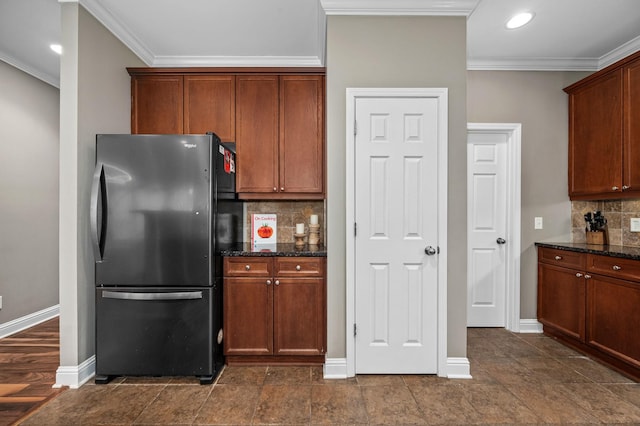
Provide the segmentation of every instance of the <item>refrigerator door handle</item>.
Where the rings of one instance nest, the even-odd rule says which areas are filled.
[[[102,297],[110,299],[131,300],[151,301],[164,300],[194,300],[203,298],[203,291],[171,292],[160,292],[156,293],[150,292],[129,292],[107,291],[102,291]]]
[[[90,206],[90,222],[92,243],[94,251],[94,257],[99,263],[103,260],[107,219],[107,199],[105,173],[103,164],[97,164],[94,174],[91,191]],[[101,228],[98,230],[99,208],[102,207],[102,219]],[[99,206],[99,195],[102,195],[102,205]]]

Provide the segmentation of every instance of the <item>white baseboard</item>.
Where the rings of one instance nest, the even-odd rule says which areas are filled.
[[[447,360],[447,372],[446,377],[453,379],[471,379],[472,377],[470,373],[470,364],[468,358],[456,357],[449,357]],[[324,379],[344,379],[348,377],[347,372],[347,362],[346,358],[327,358],[324,365],[323,375]]]
[[[2,324],[0,324],[0,338],[6,337],[21,331],[58,316],[59,314],[59,305],[55,305],[50,307]]]
[[[344,379],[348,377],[347,372],[347,358],[327,358],[324,365],[323,372],[323,379]]]
[[[95,355],[92,356],[79,365],[77,366],[59,366],[56,372],[56,383],[52,386],[55,388],[59,388],[65,386],[67,386],[73,389],[77,389],[92,378],[95,374]]]
[[[472,377],[470,373],[470,363],[467,357],[447,357],[447,378],[452,379],[471,379]]]
[[[520,328],[519,333],[543,333],[543,328],[542,324],[535,319],[520,319]]]

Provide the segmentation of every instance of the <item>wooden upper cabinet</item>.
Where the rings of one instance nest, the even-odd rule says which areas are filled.
[[[283,76],[238,76],[236,83],[236,118],[238,167],[237,188],[241,198],[252,199],[322,199],[324,184],[324,75],[287,75]]]
[[[622,73],[618,71],[594,82],[570,94],[569,100],[570,116],[569,128],[570,132],[569,147],[570,151],[569,178],[570,195],[575,196],[601,193],[622,192]]]
[[[590,200],[627,198],[640,196],[640,171],[637,165],[640,160],[640,124],[638,118],[640,111],[640,52],[639,52],[564,89],[569,95],[569,195],[572,200]]]
[[[145,75],[143,76],[132,76],[131,85],[132,104],[131,117],[131,134],[183,134],[183,77],[179,75]]]
[[[242,199],[324,199],[325,165],[324,119],[325,111],[325,78],[323,69],[273,68],[238,69],[232,68],[215,70],[210,68],[128,68],[132,81],[132,109],[131,132],[150,134],[203,134],[210,131],[216,133],[223,142],[235,142],[237,153],[237,191]]]
[[[280,165],[280,185],[283,192],[304,193],[322,193],[324,176],[324,78],[320,76],[282,76],[280,80]]]
[[[203,134],[210,131],[216,133],[223,142],[236,142],[235,125],[235,76],[231,75],[214,76],[210,75],[186,75],[184,79],[184,134]]]
[[[625,184],[629,187],[627,191],[637,197],[640,197],[640,58],[627,65],[624,69],[624,84],[625,88],[624,92],[625,96],[624,101],[625,124],[624,133],[624,176]]]
[[[278,168],[278,76],[238,76],[236,82],[236,130],[237,134],[236,143],[238,165],[236,186],[238,193],[271,194],[279,192]]]

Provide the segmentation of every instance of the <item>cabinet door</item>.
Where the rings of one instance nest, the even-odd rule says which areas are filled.
[[[569,197],[587,196],[593,194],[620,194],[622,189],[622,72],[621,69],[594,81],[570,94],[569,99]]]
[[[543,324],[584,342],[585,338],[585,280],[582,273],[574,270],[538,263],[538,320]]]
[[[280,135],[279,139],[280,155],[280,191],[294,193],[323,193],[324,168],[324,76],[280,76]]]
[[[237,181],[237,193],[273,193],[279,191],[278,172],[278,76],[237,76],[236,81],[236,105]]]
[[[223,290],[224,342],[224,355],[268,355],[273,353],[273,285],[270,278],[229,278],[225,277]]]
[[[178,75],[161,76],[157,75],[144,75],[142,76],[133,76],[131,82],[132,104],[132,115],[131,130],[132,134],[183,134],[183,77]]]
[[[214,76],[208,75],[184,76],[184,134],[203,134],[210,131],[216,133],[223,142],[235,142],[235,76],[231,75]]]
[[[625,142],[624,185],[628,186],[627,191],[632,192],[637,195],[640,194],[640,160],[640,58],[626,66],[624,70],[625,84]]]
[[[324,279],[320,278],[276,278],[276,284],[274,288],[274,355],[320,355],[324,353],[325,343],[325,304]]]
[[[588,282],[588,343],[606,353],[631,364],[640,368],[640,340],[638,336],[638,326],[640,322],[640,284],[594,275]]]

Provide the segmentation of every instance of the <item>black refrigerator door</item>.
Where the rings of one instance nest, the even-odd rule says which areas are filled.
[[[96,376],[142,375],[189,376],[216,376],[222,364],[222,347],[214,338],[213,325],[216,335],[221,326],[213,316],[219,310],[220,294],[211,288],[186,288],[182,287],[149,289],[140,287],[126,289],[96,288]]]
[[[211,256],[212,190],[211,175],[212,135],[97,135],[96,169],[91,201],[92,234],[96,256],[96,284],[124,286],[207,286],[212,284],[211,269]]]

